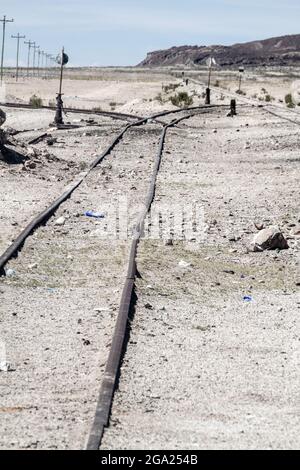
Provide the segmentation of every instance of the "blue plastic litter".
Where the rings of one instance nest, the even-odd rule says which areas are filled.
[[[92,211],[87,211],[85,214],[85,216],[92,218],[102,219],[105,218],[105,214],[104,213],[100,213]]]
[[[253,299],[251,296],[244,296],[243,300],[246,302],[250,302],[254,300]]]

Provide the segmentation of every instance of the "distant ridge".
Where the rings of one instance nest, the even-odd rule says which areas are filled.
[[[138,65],[147,67],[181,65],[192,66],[203,65],[209,56],[214,56],[219,64],[223,66],[245,65],[252,66],[262,66],[266,65],[282,66],[287,65],[291,66],[296,65],[300,66],[300,34],[273,38],[228,46],[217,45],[209,46],[187,46],[173,47],[169,49],[156,51],[148,53],[146,59]]]

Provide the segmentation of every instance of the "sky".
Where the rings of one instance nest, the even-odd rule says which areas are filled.
[[[144,59],[148,52],[173,46],[222,44],[226,45],[288,34],[299,34],[300,4],[299,0],[164,0],[6,0],[0,0],[0,17],[14,18],[14,23],[7,24],[7,30],[5,48],[5,65],[14,65],[16,60],[16,40],[10,37],[18,33],[35,42],[46,52],[57,55],[63,44],[70,58],[70,65],[76,66],[85,65],[103,66],[116,65],[135,65]],[[22,64],[26,63],[26,47],[22,39],[20,60]],[[3,43],[0,35],[0,45]]]

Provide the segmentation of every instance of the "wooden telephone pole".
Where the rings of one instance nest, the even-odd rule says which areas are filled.
[[[1,80],[1,86],[3,82],[3,65],[4,59],[5,41],[6,23],[9,23],[14,22],[14,18],[10,20],[6,19],[6,15],[4,15],[3,19],[0,20],[3,24],[3,34],[2,45],[1,64],[1,74],[0,72]]]
[[[18,33],[16,36],[12,35],[11,37],[17,39],[17,50],[16,67],[16,81],[18,81],[19,71],[19,59],[20,43],[20,39],[24,39],[26,38],[25,34],[24,36],[22,36]]]

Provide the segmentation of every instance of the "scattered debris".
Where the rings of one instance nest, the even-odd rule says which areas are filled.
[[[15,276],[16,275],[16,271],[13,269],[8,269],[6,272],[6,277],[10,278],[11,277]]]
[[[11,365],[11,364],[5,361],[1,362],[0,363],[0,372],[10,372],[14,371],[14,370]]]
[[[255,252],[259,252],[267,250],[273,250],[278,249],[282,250],[284,249],[288,249],[289,247],[288,243],[278,226],[272,226],[262,230],[257,234],[255,236],[252,242]]]
[[[105,218],[105,214],[100,212],[88,211],[85,214],[85,216],[92,218],[101,219]]]

